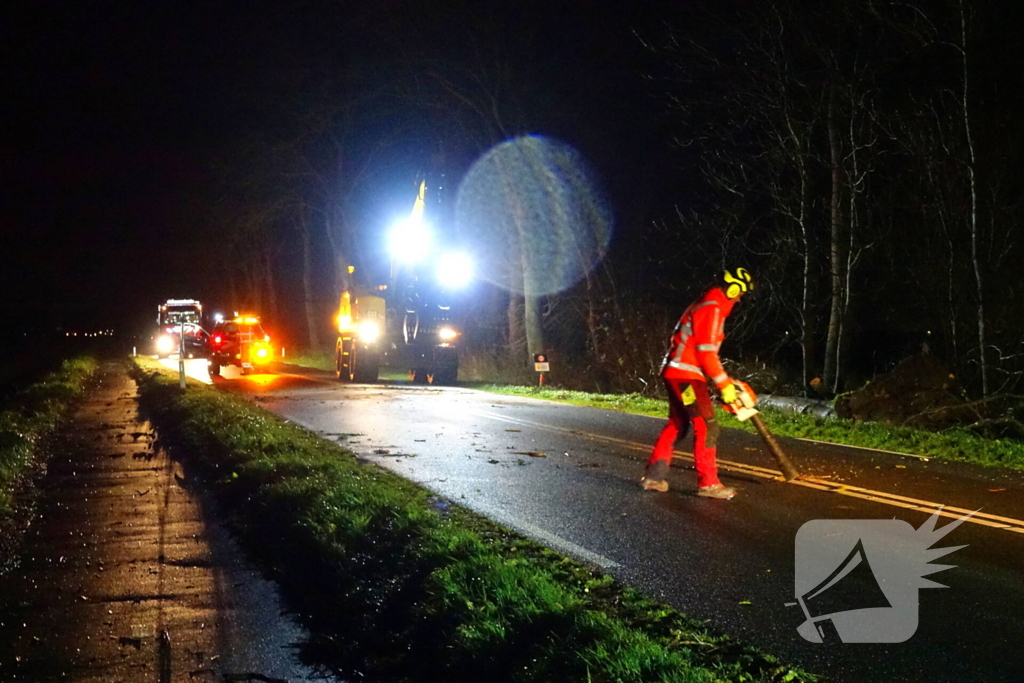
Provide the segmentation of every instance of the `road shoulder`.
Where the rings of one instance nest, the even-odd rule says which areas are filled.
[[[294,645],[304,633],[282,613],[274,587],[248,566],[225,529],[211,517],[209,506],[192,490],[180,465],[167,456],[150,424],[138,414],[137,387],[122,364],[108,363],[98,372],[97,381],[66,424],[50,442],[51,452],[47,475],[42,479],[38,515],[23,543],[20,565],[0,579],[0,679],[35,681],[69,679],[81,681],[219,679],[239,674],[260,675],[268,679],[307,680],[313,673],[294,660]]]

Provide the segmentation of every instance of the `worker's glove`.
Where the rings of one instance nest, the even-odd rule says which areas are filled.
[[[720,389],[720,392],[722,400],[725,404],[731,404],[737,401],[738,396],[736,387],[731,383],[730,383]]]

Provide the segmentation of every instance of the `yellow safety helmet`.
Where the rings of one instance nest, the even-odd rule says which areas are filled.
[[[741,294],[752,290],[754,286],[750,273],[744,268],[737,268],[733,270],[725,270],[723,274],[723,279],[725,286],[725,294],[730,299],[737,298]]]

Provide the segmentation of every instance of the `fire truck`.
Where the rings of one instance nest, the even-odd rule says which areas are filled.
[[[458,350],[462,334],[456,317],[455,292],[467,285],[472,276],[472,263],[468,256],[458,250],[444,251],[433,245],[432,227],[425,222],[427,183],[422,181],[409,219],[399,224],[391,235],[392,261],[389,283],[375,286],[353,286],[341,293],[337,319],[339,336],[336,345],[336,368],[338,380],[365,383],[377,381],[381,365],[409,372],[414,383],[448,385],[456,383],[459,363]],[[354,268],[349,266],[350,278],[354,279]]]
[[[196,299],[169,299],[164,303],[159,305],[157,321],[158,328],[155,340],[155,347],[158,357],[163,358],[182,351],[182,334],[184,341],[184,355],[188,357],[205,355],[207,334],[202,327],[202,304]]]

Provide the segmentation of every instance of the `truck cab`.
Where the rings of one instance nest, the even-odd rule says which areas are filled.
[[[155,349],[159,358],[165,358],[171,354],[184,352],[184,357],[200,357],[205,355],[208,334],[202,326],[202,304],[196,299],[169,299],[158,307],[157,332],[155,339]]]

